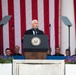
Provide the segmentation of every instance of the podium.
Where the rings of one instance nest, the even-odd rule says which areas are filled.
[[[47,54],[48,46],[48,39],[47,35],[25,35],[23,41],[23,48],[26,59],[45,59]]]

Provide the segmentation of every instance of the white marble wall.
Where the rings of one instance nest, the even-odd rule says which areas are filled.
[[[0,62],[0,75],[13,75],[12,72],[13,74],[12,69],[12,64],[1,64]],[[76,75],[76,64],[65,64],[65,75]],[[53,73],[53,74],[54,75],[54,72],[51,73],[49,73],[49,70],[51,72],[50,68],[47,69],[48,66],[46,65],[47,66],[43,65],[44,66],[39,65],[38,67],[37,65],[37,70],[34,71],[37,71],[37,74],[40,73],[41,70],[39,70],[40,66],[43,70],[44,69],[44,71],[42,70],[44,73],[45,71],[46,69],[46,73],[48,71],[47,75],[49,74],[48,73],[50,74],[49,75],[51,75]],[[27,68],[24,68],[25,66],[24,67],[21,63],[19,67],[20,67],[20,69],[19,73],[21,74],[21,69],[22,67],[25,69]],[[53,66],[51,67],[52,71],[54,71],[53,68]],[[31,73],[29,72],[32,70],[33,70],[34,69],[30,68],[31,70],[27,72]],[[22,71],[26,72],[28,69],[27,70],[22,70]],[[57,65],[55,66],[57,67]],[[31,75],[33,75],[32,73]],[[27,64],[27,66],[28,66],[28,65]],[[32,65],[32,67],[33,67],[33,66]],[[46,68],[45,69],[45,67],[46,67]],[[55,68],[55,67],[54,66],[54,68]],[[57,69],[58,68],[56,68],[56,69]],[[17,70],[16,69],[16,71],[17,71]],[[64,71],[63,70],[63,72],[64,72]],[[55,72],[55,73],[56,73],[57,72]],[[23,74],[22,73],[22,75],[23,75]],[[44,74],[44,75],[45,75],[46,74]]]
[[[0,62],[0,75],[12,75],[12,64],[11,63],[9,64],[4,64],[6,63],[2,64]]]
[[[62,60],[25,60],[27,61],[23,60],[24,61],[20,60],[22,61],[16,61],[18,60],[14,61],[13,68],[13,75],[64,75],[64,61]]]

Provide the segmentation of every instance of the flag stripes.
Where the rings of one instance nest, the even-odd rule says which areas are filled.
[[[14,4],[13,6],[14,2],[15,1],[11,0],[12,1],[8,0],[8,15],[12,15],[12,17],[10,21],[9,22],[9,46],[11,50],[11,54],[13,51],[13,49],[15,45],[15,38],[14,34],[15,36],[14,25]]]
[[[55,25],[54,20],[54,16],[55,18],[54,14],[55,10],[54,9],[55,5],[54,0],[49,0],[49,19],[50,31],[50,45],[52,49],[52,54],[55,53],[55,32],[54,29],[55,31],[54,23]],[[50,5],[50,3],[51,3],[51,4]]]
[[[3,26],[3,30],[1,26],[0,28],[1,33],[0,38],[0,42],[4,44],[0,44],[0,49],[3,50],[4,54],[5,53],[5,49],[8,47],[10,47],[12,53],[13,51],[13,49],[15,45],[19,45],[20,47],[20,54],[22,51],[22,46],[21,39],[23,38],[25,31],[31,28],[32,26],[31,27],[31,22],[33,19],[37,19],[39,23],[39,29],[43,30],[46,35],[47,35],[49,40],[49,45],[53,48],[51,49],[55,50],[55,46],[58,46],[59,44],[59,38],[58,34],[59,32],[58,28],[59,14],[59,0],[0,0],[0,21],[4,16],[8,15],[12,15],[12,17],[9,22],[5,25]]]
[[[9,31],[9,23],[7,23],[7,24],[3,26],[3,46],[4,52],[5,54],[5,49],[9,47],[9,33],[8,35]],[[8,16],[8,0],[2,0],[2,17],[6,16],[7,14]]]
[[[44,0],[44,31],[46,35],[47,33],[48,39],[50,42],[50,38],[49,29],[49,0]],[[50,44],[50,43],[49,42],[49,44]]]
[[[76,45],[76,0],[74,0],[73,4],[74,2],[74,13],[75,25],[75,47]]]
[[[4,27],[0,26],[0,51],[3,55],[3,28]],[[2,19],[2,1],[0,0],[0,22]]]

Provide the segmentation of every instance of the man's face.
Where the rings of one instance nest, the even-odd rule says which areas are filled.
[[[51,50],[48,50],[48,54],[51,54]]]
[[[60,52],[60,48],[56,48],[56,53],[59,54]]]
[[[19,46],[15,46],[15,53],[19,53],[20,47]]]
[[[69,53],[71,52],[67,51],[66,52],[66,56],[69,56]]]
[[[32,24],[32,28],[34,28],[34,29],[38,28],[38,21],[36,19]]]
[[[11,53],[10,50],[6,50],[6,55],[9,56],[10,56]]]

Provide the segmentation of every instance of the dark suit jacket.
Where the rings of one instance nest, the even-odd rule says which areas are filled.
[[[63,56],[65,55],[58,53],[60,54],[55,54],[52,56]]]
[[[15,53],[10,56],[21,56],[23,55],[19,53]]]
[[[28,34],[33,35],[33,30],[35,29],[30,29],[26,31],[25,34],[26,36],[26,34],[28,35],[30,35]],[[37,35],[44,35],[44,32],[38,29],[36,29],[37,33]]]
[[[33,35],[33,30],[35,29],[30,29],[26,31],[25,34],[26,35]],[[35,31],[37,31],[37,35],[44,35],[44,32],[38,29]],[[22,38],[22,42],[23,44],[23,40]]]
[[[71,56],[76,56],[76,54],[75,54]]]

